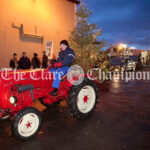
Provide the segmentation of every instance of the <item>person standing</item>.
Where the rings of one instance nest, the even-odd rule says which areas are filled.
[[[140,53],[138,57],[138,62],[137,67],[139,70],[142,69],[142,59],[141,61],[142,58]]]
[[[30,69],[31,65],[30,59],[26,56],[26,52],[24,52],[23,51],[22,56],[19,61],[19,68],[21,69],[25,69],[23,70],[27,69]]]
[[[18,69],[19,65],[18,66],[17,54],[15,53],[14,52],[13,57],[10,61],[10,67],[13,69]]]
[[[41,64],[39,57],[38,59],[38,54],[36,53],[34,53],[34,56],[31,62],[33,69],[40,68]]]
[[[42,64],[42,68],[46,69],[47,68],[48,58],[46,55],[46,54],[45,50],[43,53]]]

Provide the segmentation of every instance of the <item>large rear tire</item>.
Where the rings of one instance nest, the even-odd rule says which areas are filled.
[[[86,78],[85,78],[81,84],[77,85],[73,85],[73,86],[70,91],[67,101],[68,106],[70,114],[74,117],[75,117],[79,119],[85,119],[89,117],[92,114],[96,107],[96,105],[98,101],[98,90],[95,82]]]
[[[34,137],[39,131],[41,127],[41,126],[42,119],[40,113],[37,109],[33,108],[26,108],[18,112],[14,118],[12,127],[12,131],[15,138],[19,140],[24,141],[28,140]]]

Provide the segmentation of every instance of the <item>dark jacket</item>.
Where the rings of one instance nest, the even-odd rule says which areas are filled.
[[[33,68],[33,69],[40,68],[41,64],[41,63],[38,57],[33,57],[31,64],[32,64]]]
[[[30,69],[31,65],[30,59],[27,57],[21,57],[19,61],[19,68],[22,69]]]
[[[61,62],[62,63],[62,67],[67,66],[71,66],[73,63],[75,56],[75,54],[73,50],[69,47],[64,51],[60,51],[57,59],[57,62]]]
[[[46,68],[45,69],[47,68],[48,58],[46,55],[43,55],[42,62],[42,68]]]
[[[16,58],[16,60],[12,59],[10,61],[10,67],[13,69],[17,69],[18,67],[18,62]]]

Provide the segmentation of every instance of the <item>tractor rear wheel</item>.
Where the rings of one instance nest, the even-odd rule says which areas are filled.
[[[86,78],[85,78],[81,84],[77,85],[73,85],[73,86],[70,91],[67,101],[70,114],[74,117],[78,118],[79,119],[85,119],[89,117],[92,114],[96,107],[96,105],[98,101],[98,90],[95,82]]]
[[[26,108],[18,112],[14,118],[12,128],[12,130],[14,137],[18,139],[19,140],[24,141],[32,138],[39,132],[41,125],[42,119],[40,113],[37,109],[33,108]]]

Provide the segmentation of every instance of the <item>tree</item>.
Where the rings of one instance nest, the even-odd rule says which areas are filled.
[[[76,26],[71,33],[69,40],[71,46],[75,51],[76,55],[76,59],[75,62],[83,68],[86,72],[90,69],[96,64],[99,59],[100,51],[104,46],[105,41],[102,41],[98,44],[96,44],[96,42],[101,34],[102,32],[96,24],[89,24],[89,22],[88,21],[91,14],[91,11],[82,3],[83,4],[79,7],[76,16],[77,14],[77,22]]]

